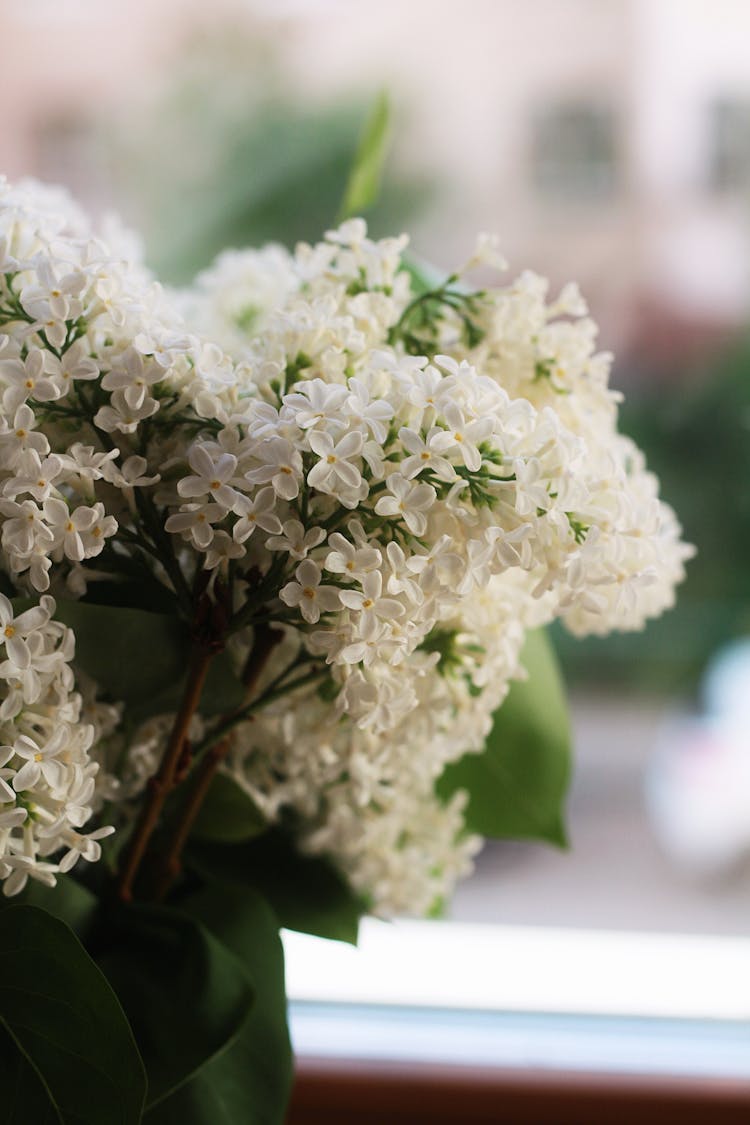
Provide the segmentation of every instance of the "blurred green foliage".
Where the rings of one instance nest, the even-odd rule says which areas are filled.
[[[310,104],[295,90],[271,43],[248,33],[224,29],[194,38],[144,114],[109,137],[110,163],[125,210],[143,233],[150,264],[167,283],[185,283],[225,248],[315,240],[337,220],[358,154],[370,150],[374,159],[361,165],[355,200],[368,202],[381,178],[383,148],[389,125],[384,100],[357,91],[333,104]],[[558,627],[552,629],[569,681],[669,692],[693,690],[710,655],[732,638],[750,634],[750,492],[744,485],[750,478],[750,334],[687,380],[680,374],[634,379],[621,412],[621,425],[641,446],[662,483],[662,494],[675,508],[699,555],[688,564],[688,580],[679,588],[676,607],[639,633],[577,640]],[[399,232],[432,198],[437,186],[407,178],[389,159],[375,204],[367,210],[368,225],[376,236]]]
[[[750,333],[722,350],[713,361],[688,379],[679,377],[642,380],[629,391],[621,412],[621,426],[645,451],[650,468],[661,478],[661,494],[676,509],[687,538],[699,552],[687,565],[687,580],[678,588],[676,606],[642,633],[576,641],[557,630],[556,637],[570,682],[583,679],[625,684],[648,690],[693,690],[710,656],[731,639],[750,635]]]
[[[349,176],[364,139],[362,134],[376,91],[353,91],[344,101],[312,104],[291,88],[269,42],[224,30],[193,40],[162,89],[138,118],[129,120],[109,142],[113,178],[124,201],[123,210],[134,217],[148,248],[148,263],[167,283],[185,283],[225,248],[255,246],[274,240],[291,246],[300,239],[314,241],[335,224]],[[401,232],[417,207],[422,207],[431,195],[426,183],[406,179],[390,162],[376,203],[367,210],[368,225],[376,236]],[[382,121],[383,98],[375,102],[375,125]]]

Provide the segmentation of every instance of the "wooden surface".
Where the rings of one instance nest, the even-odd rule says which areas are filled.
[[[750,1083],[740,1082],[544,1072],[305,1058],[298,1061],[297,1080],[286,1125],[464,1125],[496,1123],[500,1125],[648,1125],[652,1122],[667,1125],[750,1125]]]

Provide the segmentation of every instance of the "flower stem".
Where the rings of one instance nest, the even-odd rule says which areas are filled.
[[[231,747],[231,739],[228,734],[208,747],[196,769],[194,780],[183,803],[176,821],[161,853],[154,881],[154,898],[161,899],[165,896],[181,869],[181,854],[216,773]],[[282,640],[282,633],[264,624],[256,627],[253,647],[244,670],[245,701],[251,700],[261,674],[273,649]],[[221,725],[237,718],[247,710],[247,701],[225,717]]]
[[[117,889],[118,896],[125,902],[132,900],[134,882],[150,839],[158,823],[167,797],[174,786],[175,777],[185,748],[190,723],[199,705],[209,665],[214,653],[210,647],[198,645],[194,650],[182,699],[172,727],[168,743],[157,772],[150,780],[147,794],[123,854],[118,876]]]
[[[237,725],[249,718],[257,711],[278,698],[295,690],[313,683],[321,677],[322,671],[317,667],[290,682],[284,682],[292,671],[300,665],[297,660],[293,665],[287,668],[267,686],[263,693],[241,708],[226,715],[216,727],[204,737],[195,749],[196,757],[206,753]]]

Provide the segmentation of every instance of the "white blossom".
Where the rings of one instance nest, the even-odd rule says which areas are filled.
[[[282,530],[282,524],[274,510],[276,498],[273,488],[267,487],[259,490],[252,498],[244,496],[235,508],[240,517],[233,529],[233,538],[239,543],[245,542],[258,527],[268,533],[279,535]]]
[[[608,388],[609,355],[595,351],[596,330],[574,285],[550,301],[546,281],[531,272],[472,294],[462,276],[475,265],[503,268],[495,241],[483,236],[471,258],[427,298],[414,293],[402,259],[406,237],[372,241],[362,220],[352,219],[314,245],[226,253],[185,292],[169,295],[122,246],[110,246],[65,194],[39,185],[0,186],[0,568],[17,591],[39,602],[19,613],[0,595],[0,875],[6,894],[20,891],[30,876],[48,885],[80,859],[95,862],[109,828],[95,821],[105,796],[124,826],[167,744],[172,716],[157,716],[141,726],[126,746],[122,708],[96,702],[94,684],[84,707],[73,676],[73,635],[55,620],[47,589],[77,598],[102,578],[165,591],[165,604],[188,614],[196,591],[240,622],[227,644],[238,669],[249,658],[258,622],[269,622],[278,638],[260,685],[281,684],[269,703],[232,731],[227,769],[270,820],[289,819],[302,849],[328,855],[377,912],[428,911],[469,867],[479,841],[465,834],[463,795],[445,804],[435,797],[435,781],[449,762],[481,749],[519,663],[525,632],[559,618],[575,634],[638,628],[670,605],[690,551],[639,450],[617,432],[618,396]]]
[[[308,438],[311,450],[320,458],[308,473],[307,482],[310,487],[338,497],[344,502],[352,492],[360,499],[359,491],[363,483],[360,469],[351,461],[359,459],[364,443],[363,435],[358,431],[350,431],[335,443],[331,435],[321,432],[311,432]]]
[[[425,533],[427,526],[427,518],[425,514],[433,505],[436,499],[436,490],[430,485],[422,482],[418,483],[411,482],[399,473],[393,473],[386,481],[391,496],[382,496],[376,503],[375,508],[376,514],[402,519],[413,535],[419,536]]]
[[[306,623],[316,623],[322,613],[334,611],[339,607],[339,592],[335,587],[321,583],[321,572],[319,567],[308,558],[300,563],[295,572],[295,581],[289,583],[282,588],[279,595],[282,600],[288,607],[299,608]]]

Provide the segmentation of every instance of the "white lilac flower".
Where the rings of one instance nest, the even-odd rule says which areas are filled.
[[[291,519],[284,522],[282,526],[281,534],[269,536],[266,542],[267,549],[274,551],[286,551],[293,559],[300,560],[306,558],[310,551],[321,544],[326,539],[326,532],[320,527],[314,527],[306,529],[300,521]]]
[[[74,562],[80,562],[99,553],[103,547],[106,536],[114,534],[117,524],[113,517],[104,515],[104,507],[100,504],[90,507],[83,505],[71,510],[63,500],[51,498],[44,502],[43,508],[46,525],[52,533],[54,546],[61,549],[66,558]]]
[[[482,458],[479,446],[491,436],[493,429],[493,419],[484,417],[471,421],[467,420],[461,408],[448,403],[443,412],[447,428],[433,433],[430,438],[430,448],[438,453],[457,450],[464,465],[475,473],[481,466]]]
[[[2,402],[5,413],[14,413],[18,406],[30,399],[45,403],[60,397],[60,389],[49,373],[49,369],[54,366],[54,357],[40,348],[31,348],[24,360],[16,359],[0,360],[0,378],[5,385]]]
[[[117,363],[101,380],[102,389],[121,392],[123,400],[130,410],[140,410],[149,396],[149,389],[164,378],[163,368],[157,363],[146,364],[143,355],[134,348],[128,348],[119,358]]]
[[[270,487],[260,489],[253,497],[243,496],[234,508],[240,517],[235,524],[233,530],[233,537],[237,543],[244,543],[258,527],[268,533],[278,536],[282,530],[282,524],[275,512],[275,491]]]
[[[49,597],[42,597],[40,605],[26,610],[16,617],[10,602],[4,595],[0,594],[0,644],[4,645],[7,656],[16,669],[21,670],[28,669],[32,661],[32,656],[29,644],[29,637],[37,630],[44,627],[49,620],[54,603]]]
[[[91,358],[85,341],[79,338],[60,357],[59,377],[63,388],[63,393],[68,393],[71,383],[78,381],[89,382],[99,377],[100,373],[99,365]]]
[[[455,468],[447,458],[440,456],[435,439],[445,433],[441,428],[433,427],[427,433],[424,440],[417,432],[403,427],[398,434],[405,450],[410,454],[400,463],[400,473],[407,479],[411,479],[425,471],[430,471],[440,480],[451,482],[455,481],[457,476]]]
[[[56,606],[52,598],[42,598],[43,604],[14,616],[9,601],[0,595],[0,623],[8,659],[0,664],[0,807],[0,876],[6,896],[21,892],[29,877],[53,886],[59,872],[68,870],[79,856],[95,861],[101,852],[98,841],[114,829],[102,825],[89,834],[80,831],[93,814],[92,799],[99,767],[89,753],[95,740],[95,727],[81,721],[81,696],[71,691],[72,677],[69,666],[72,633],[51,618]]]
[[[211,570],[243,557],[245,553],[243,547],[239,544],[226,532],[218,531],[213,536],[206,552],[204,564],[207,569]]]
[[[29,450],[20,462],[16,475],[6,480],[3,487],[3,494],[13,500],[27,492],[39,502],[47,500],[63,469],[62,457],[54,453],[41,459],[35,450]]]
[[[153,416],[158,411],[159,407],[157,400],[146,396],[138,406],[130,406],[126,397],[127,391],[117,390],[112,393],[109,406],[103,406],[99,409],[94,417],[94,424],[101,430],[107,433],[111,433],[118,430],[125,434],[135,433],[140,423]]]
[[[238,499],[238,492],[227,484],[235,475],[237,467],[237,458],[230,454],[224,453],[220,454],[214,459],[202,445],[196,445],[189,451],[188,462],[195,475],[183,477],[177,485],[180,496],[191,499],[206,496],[212,501],[227,510],[232,508]]]
[[[344,498],[354,493],[361,500],[359,492],[363,482],[360,470],[352,461],[358,461],[364,444],[364,435],[359,431],[354,430],[347,433],[336,442],[329,434],[317,431],[311,432],[308,437],[310,447],[320,460],[308,472],[307,481],[309,487],[339,497],[344,503]]]
[[[295,499],[299,494],[300,479],[302,475],[302,460],[300,452],[294,448],[290,440],[283,437],[272,437],[262,441],[258,446],[254,456],[262,463],[245,474],[249,482],[256,484],[270,483],[280,499],[290,501]]]
[[[362,220],[351,220],[315,245],[226,253],[183,294],[166,294],[142,267],[101,236],[62,192],[2,182],[0,203],[0,566],[21,594],[58,590],[80,598],[90,581],[146,569],[175,599],[228,582],[233,606],[262,590],[263,605],[244,607],[273,623],[281,636],[265,673],[268,684],[298,659],[314,679],[237,726],[227,767],[271,820],[291,814],[303,848],[328,854],[378,912],[429,909],[468,867],[478,842],[465,835],[461,797],[444,806],[434,796],[434,782],[448,762],[480,749],[518,666],[525,632],[558,618],[577,635],[636,628],[671,604],[690,552],[638,449],[617,433],[617,395],[608,388],[609,356],[595,351],[596,330],[574,286],[549,301],[547,282],[531,273],[473,294],[456,280],[476,264],[501,268],[496,245],[486,237],[463,268],[426,300],[414,292],[402,259],[406,238],[372,241]],[[16,616],[8,599],[0,600],[0,872],[6,893],[20,890],[30,876],[48,884],[80,858],[97,859],[105,829],[81,832],[106,794],[122,820],[154,771],[171,725],[170,715],[151,720],[110,758],[104,743],[125,737],[119,716],[92,702],[84,722],[71,668],[73,635],[52,619],[50,600]],[[249,625],[231,638],[237,661],[248,657],[254,633]],[[119,778],[98,763],[122,761]]]
[[[355,538],[355,544],[351,543],[341,534],[337,532],[330,535],[328,541],[329,548],[333,548],[325,559],[325,569],[332,573],[340,574],[349,578],[361,580],[366,573],[381,565],[382,561],[381,553],[372,545],[362,545],[362,538],[356,535],[357,528],[349,526]],[[365,538],[364,543],[369,543]]]
[[[14,754],[24,762],[13,778],[13,788],[20,793],[34,788],[41,780],[53,791],[59,789],[64,777],[64,766],[58,759],[58,755],[63,752],[67,741],[67,729],[59,726],[50,739],[42,745],[27,736],[22,736],[17,739],[12,749]]]
[[[317,427],[326,422],[337,430],[347,425],[341,414],[341,406],[347,398],[347,386],[338,384],[330,384],[319,378],[315,378],[306,381],[302,384],[299,391],[285,396],[282,416],[292,416],[295,424],[302,429]]]
[[[26,500],[20,503],[3,499],[0,503],[0,512],[5,518],[2,525],[2,546],[8,555],[28,556],[33,553],[35,545],[39,542],[49,548],[53,547],[55,536],[44,520],[44,512],[34,500]]]
[[[0,466],[10,469],[15,468],[25,453],[33,450],[41,460],[49,451],[49,441],[43,433],[36,430],[37,421],[31,408],[24,402],[18,407],[12,420],[8,419],[6,423],[8,428],[0,432]]]
[[[394,473],[386,480],[390,495],[383,496],[376,502],[375,511],[378,515],[400,518],[415,536],[423,535],[427,527],[427,518],[425,514],[433,505],[436,499],[436,491],[432,486],[423,482],[411,482],[399,473]]]
[[[220,505],[210,502],[202,504],[192,504],[182,505],[179,511],[169,516],[165,523],[165,528],[168,532],[181,535],[195,546],[199,551],[206,551],[211,544],[214,537],[214,525],[224,519],[226,515],[226,509]]]
[[[104,458],[101,464],[102,475],[106,480],[117,488],[126,489],[126,488],[145,487],[159,483],[161,479],[159,472],[149,476],[147,460],[141,456],[137,455],[128,456],[120,466],[112,462],[117,453],[116,449]]]
[[[350,424],[358,425],[369,430],[375,442],[381,446],[386,442],[387,434],[387,424],[394,415],[393,405],[382,399],[371,395],[370,390],[362,380],[353,376],[349,381],[349,394],[345,401]]]
[[[36,274],[37,284],[25,286],[20,293],[20,303],[35,321],[49,322],[51,317],[55,323],[63,324],[68,320],[76,320],[83,312],[80,296],[86,286],[85,274],[79,271],[72,271],[62,276],[54,270],[50,261],[40,260],[36,266]],[[60,346],[59,342],[46,334],[56,346]],[[62,333],[61,341],[65,339],[66,332]]]
[[[279,594],[282,601],[289,607],[299,609],[305,621],[312,624],[318,621],[322,613],[331,612],[340,607],[339,591],[335,587],[321,583],[321,572],[319,567],[308,558],[300,563],[295,572],[295,581],[289,583],[282,588]]]
[[[405,615],[405,606],[395,598],[383,596],[383,579],[380,571],[372,571],[362,577],[361,590],[351,589],[341,590],[339,594],[341,604],[361,615],[359,630],[362,636],[368,639],[374,635],[379,623],[379,618],[388,621]]]

